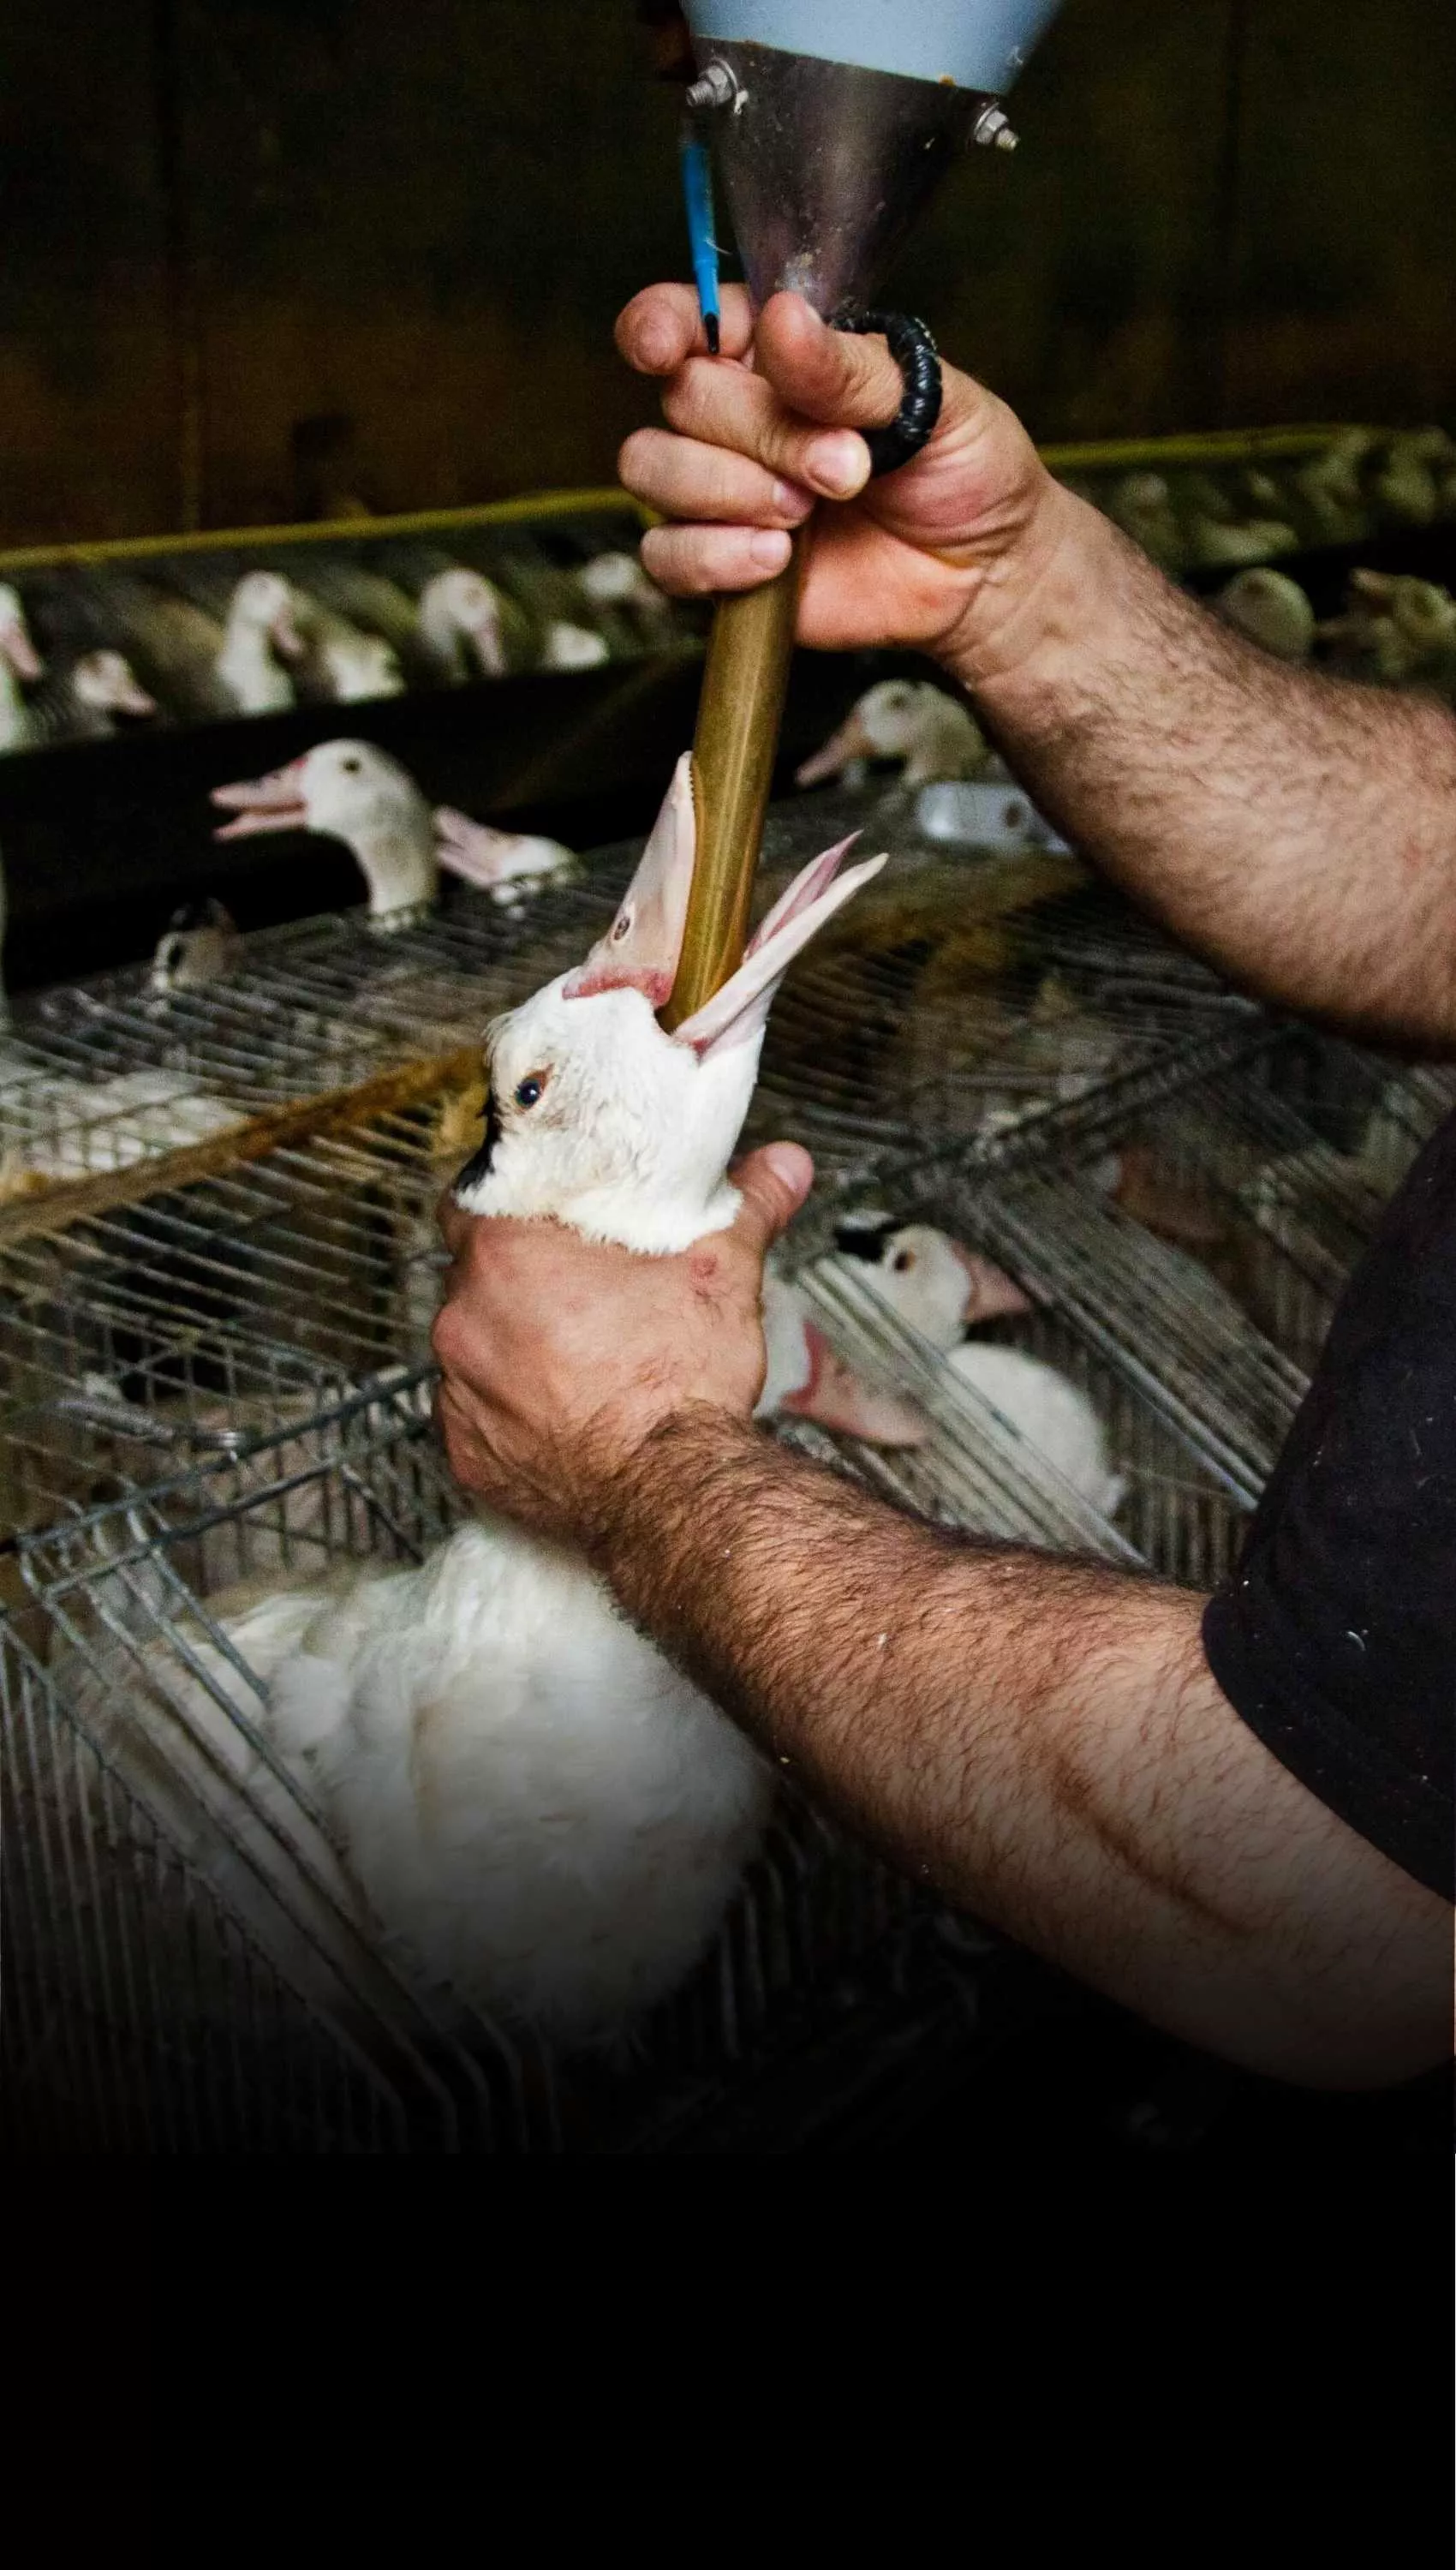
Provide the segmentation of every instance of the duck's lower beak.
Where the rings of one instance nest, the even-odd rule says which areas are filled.
[[[25,681],[36,681],[44,675],[44,665],[23,623],[16,621],[0,629],[0,653],[7,661],[17,677]]]
[[[308,828],[307,809],[302,790],[303,761],[296,761],[259,779],[222,785],[212,789],[212,803],[238,816],[215,829],[214,836],[223,841],[256,834]]]
[[[795,775],[799,787],[808,787],[837,776],[854,760],[873,756],[873,748],[858,712],[853,712],[821,749],[802,764]]]

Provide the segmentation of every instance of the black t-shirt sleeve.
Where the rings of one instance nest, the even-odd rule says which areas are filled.
[[[1456,1748],[1456,1117],[1418,1159],[1339,1307],[1322,1361],[1252,1524],[1240,1564],[1206,1610],[1203,1638],[1211,1671],[1232,1705],[1281,1763],[1351,1827],[1424,1885],[1453,1897],[1453,1752]]]

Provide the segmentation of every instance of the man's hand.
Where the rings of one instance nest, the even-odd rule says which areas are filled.
[[[745,290],[730,287],[723,298],[721,357],[707,356],[695,294],[686,286],[658,285],[639,293],[618,318],[617,346],[634,369],[667,379],[662,405],[670,430],[638,430],[622,447],[619,472],[627,489],[678,523],[651,531],[643,542],[643,564],[665,590],[683,595],[751,589],[785,568],[790,534],[820,501],[801,609],[801,640],[829,649],[894,642],[933,651],[963,672],[996,667],[1034,639],[1034,598],[1055,558],[1101,524],[1048,476],[1014,414],[991,393],[947,365],[940,423],[919,458],[882,481],[871,482],[869,450],[857,430],[893,419],[904,395],[900,372],[883,340],[833,331],[795,294],[774,295],[755,323]]]
[[[586,1537],[597,1525],[615,1475],[662,1422],[694,1406],[742,1420],[751,1416],[766,1375],[760,1299],[764,1254],[802,1204],[813,1182],[813,1164],[798,1146],[781,1143],[755,1153],[733,1174],[743,1200],[735,1225],[674,1258],[643,1257],[613,1246],[587,1243],[558,1224],[470,1217],[446,1197],[439,1220],[454,1261],[432,1340],[444,1374],[436,1411],[452,1471],[464,1487],[493,1507],[556,1538]]]

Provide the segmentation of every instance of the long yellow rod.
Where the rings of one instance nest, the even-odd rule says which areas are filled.
[[[798,537],[785,573],[759,590],[721,601],[715,612],[700,698],[693,753],[693,778],[697,831],[694,871],[677,978],[660,1020],[669,1032],[702,1007],[731,976],[742,959],[793,650],[803,554]]]

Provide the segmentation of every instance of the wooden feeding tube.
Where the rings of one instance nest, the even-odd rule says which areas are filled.
[[[695,731],[692,772],[697,837],[694,870],[677,977],[660,1019],[669,1032],[701,1008],[737,969],[747,944],[750,910],[793,650],[803,557],[802,530],[784,572],[760,589],[720,601],[713,622]]]

